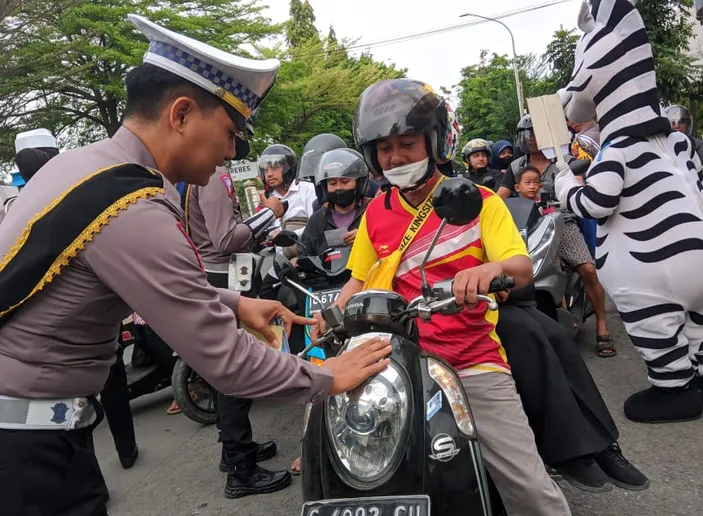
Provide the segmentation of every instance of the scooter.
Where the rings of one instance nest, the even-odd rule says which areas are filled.
[[[272,240],[276,246],[287,246],[296,245],[300,246],[304,254],[298,258],[296,268],[300,282],[309,292],[314,293],[313,297],[306,296],[286,285],[281,285],[279,298],[283,301],[283,297],[287,298],[286,306],[295,312],[300,313],[309,318],[335,302],[343,286],[351,278],[351,273],[346,267],[350,254],[350,248],[346,246],[325,249],[319,256],[312,255],[306,247],[300,242],[297,234],[291,231],[282,231]],[[297,355],[317,365],[321,365],[327,357],[322,348],[313,344],[310,332],[310,327],[306,326],[304,330],[304,349]]]
[[[415,319],[430,320],[434,314],[455,314],[464,309],[454,301],[451,279],[429,286],[425,274],[426,262],[446,224],[466,225],[478,216],[482,205],[481,194],[471,181],[458,177],[446,180],[436,191],[433,202],[435,211],[443,220],[420,268],[423,281],[422,296],[409,302],[397,293],[378,290],[364,291],[352,297],[343,312],[335,306],[320,311],[328,329],[318,342],[329,357],[345,352],[378,335],[388,337],[392,346],[391,365],[352,392],[334,396],[324,402],[313,405],[306,415],[302,450],[303,516],[365,516],[394,515],[415,516],[471,514],[489,516],[503,513],[502,502],[486,472],[469,403],[456,372],[441,359],[420,349]],[[283,257],[276,257],[274,265],[278,278],[310,298],[315,296],[296,281],[298,271]],[[511,278],[500,278],[491,285],[491,291],[507,290],[515,285]],[[488,296],[478,296],[493,311],[498,304]]]
[[[197,372],[173,352],[175,362],[171,378],[174,399],[179,406],[183,414],[190,419],[204,425],[211,425],[217,422],[217,415],[215,404],[217,393]],[[264,259],[263,255],[269,252],[269,247],[262,247],[253,258],[253,270],[251,274],[245,273],[246,277],[252,279],[244,284],[251,285],[250,290],[245,293],[250,297],[256,297],[261,282],[256,279],[260,278]],[[235,283],[243,283],[239,278]]]

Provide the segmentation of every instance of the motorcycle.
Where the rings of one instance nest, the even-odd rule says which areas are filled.
[[[409,302],[395,292],[376,290],[363,291],[350,299],[344,312],[334,305],[320,311],[328,329],[318,342],[328,357],[342,353],[377,335],[388,337],[392,346],[391,365],[352,392],[334,396],[324,402],[313,405],[306,411],[302,452],[303,516],[366,516],[393,515],[416,516],[469,514],[494,515],[503,514],[502,502],[485,468],[469,403],[458,376],[449,364],[419,347],[416,317],[428,321],[436,314],[457,314],[464,308],[454,301],[451,279],[429,286],[425,274],[425,264],[446,224],[466,225],[478,216],[482,205],[481,195],[473,183],[463,178],[450,178],[439,187],[433,199],[434,209],[443,220],[420,267],[423,284],[421,296]],[[312,299],[313,294],[297,282],[297,270],[283,257],[276,257],[274,265],[278,278]],[[503,277],[492,282],[491,291],[507,290],[514,286],[512,279]],[[488,296],[478,296],[492,310],[497,310],[498,304]]]
[[[211,425],[217,422],[217,415],[215,404],[217,393],[197,372],[173,352],[175,363],[173,367],[171,378],[174,399],[179,406],[183,414],[190,419],[204,425]],[[233,281],[230,275],[230,289],[234,283],[252,286],[245,294],[248,297],[256,297],[261,284],[260,279],[265,254],[273,249],[269,247],[263,247],[253,257],[253,271],[245,271],[245,279],[238,277]],[[234,254],[231,263],[235,264],[237,259]]]
[[[276,246],[287,246],[296,245],[300,246],[304,254],[298,258],[296,266],[299,282],[315,296],[308,296],[299,292],[287,285],[280,285],[279,298],[288,308],[309,318],[329,306],[336,301],[342,287],[351,278],[351,273],[346,267],[350,254],[349,246],[327,248],[318,256],[312,255],[306,247],[301,243],[297,234],[291,231],[282,231],[272,240]],[[310,332],[310,327],[306,326],[304,330],[304,349],[297,355],[317,365],[321,365],[327,356],[322,348],[313,344]]]

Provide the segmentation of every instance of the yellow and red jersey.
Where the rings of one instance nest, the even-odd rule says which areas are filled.
[[[454,277],[459,271],[488,262],[502,261],[517,255],[528,255],[526,247],[503,200],[489,189],[479,186],[483,200],[483,208],[478,218],[466,226],[447,226],[440,236],[425,268],[429,284]],[[463,376],[485,372],[510,372],[505,353],[495,330],[499,313],[488,311],[486,303],[481,303],[476,308],[448,316],[438,314],[429,322],[418,321],[421,348],[444,358]],[[400,242],[417,211],[404,200],[396,188],[389,193],[390,209],[386,206],[386,195],[377,197],[369,205],[359,228],[348,264],[354,278],[363,281],[375,263],[398,249]],[[394,279],[394,290],[409,300],[421,295],[421,280],[419,267],[442,221],[433,211],[404,254]]]

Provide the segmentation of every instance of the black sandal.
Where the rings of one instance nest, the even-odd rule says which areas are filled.
[[[597,353],[600,358],[608,358],[613,357],[617,355],[617,351],[613,344],[613,339],[608,335],[599,335],[596,337],[597,349]]]

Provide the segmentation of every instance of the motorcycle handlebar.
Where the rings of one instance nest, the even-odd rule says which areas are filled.
[[[515,287],[516,283],[514,277],[503,276],[502,277],[494,279],[491,283],[489,287],[488,293],[493,293],[510,290]]]

